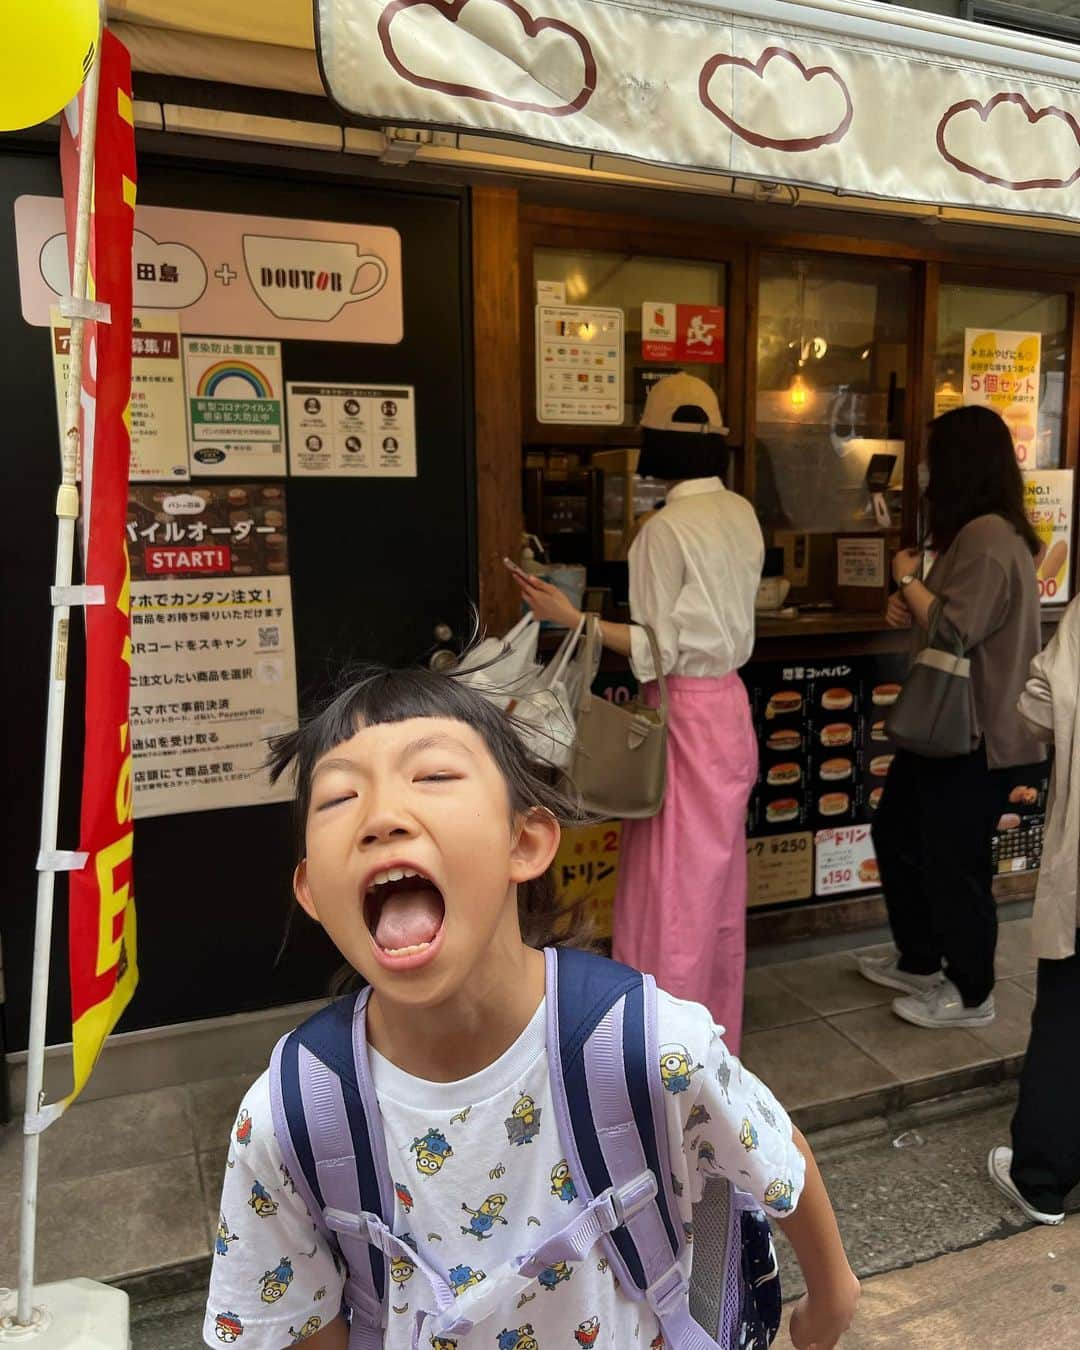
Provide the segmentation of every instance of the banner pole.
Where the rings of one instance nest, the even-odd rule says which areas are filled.
[[[20,1215],[19,1260],[16,1325],[27,1327],[33,1324],[33,1295],[41,1122],[51,941],[52,937],[61,766],[66,694],[70,605],[53,603],[44,771],[24,1123],[24,1155]],[[80,447],[79,418],[85,332],[85,316],[75,312],[71,316],[68,378],[66,389],[61,481],[56,504],[58,527],[54,577],[55,587],[71,587],[76,523],[79,512],[78,468]],[[72,276],[72,299],[86,301],[101,49],[100,39],[83,89],[76,224]]]

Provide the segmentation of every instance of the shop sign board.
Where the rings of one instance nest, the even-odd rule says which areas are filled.
[[[663,361],[682,364],[723,363],[725,359],[725,310],[722,306],[678,304],[669,302],[646,301],[642,307],[642,358],[647,361]]]
[[[397,230],[385,226],[269,217],[140,205],[136,207],[134,242],[134,296],[136,308],[179,312],[181,332],[220,335],[242,333],[262,338],[397,344],[403,337],[401,238]],[[23,318],[33,326],[49,326],[50,308],[70,289],[62,198],[23,194],[15,203],[18,262]]]
[[[247,338],[189,337],[183,340],[188,400],[191,461],[195,474],[223,477],[285,475],[281,343]]]
[[[318,0],[315,29],[323,78],[333,102],[364,123],[487,135],[571,151],[597,171],[640,175],[642,164],[658,166],[660,179],[695,171],[872,197],[1076,219],[1080,212],[1074,113],[1080,89],[1072,59],[1006,49],[969,24],[927,30],[923,16],[871,6],[735,6],[623,0],[616,9],[601,0],[504,0],[500,3],[430,3],[426,0]],[[903,108],[903,117],[884,130],[880,108]]]
[[[132,631],[131,708],[134,814],[138,818],[289,800],[293,794],[287,780],[271,787],[264,769],[266,738],[297,726],[296,673],[283,489],[278,486],[235,483],[174,490],[135,486],[129,492],[127,537],[132,569]]]
[[[965,332],[963,404],[988,406],[1002,416],[1012,433],[1017,458],[1022,467],[1036,463],[1041,359],[1041,333],[967,328]]]
[[[1042,604],[1060,604],[1069,600],[1071,592],[1070,562],[1072,549],[1071,532],[1073,508],[1073,470],[1039,470],[1026,472],[1024,476],[1025,511],[1036,531],[1045,550],[1037,569],[1040,597]]]
[[[178,318],[174,312],[134,310],[132,340],[131,439],[130,481],[180,481],[189,477],[185,405]],[[67,373],[69,365],[70,324],[54,305],[50,312],[59,432],[63,439]]]
[[[562,910],[578,907],[592,937],[598,939],[610,939],[613,933],[613,911],[622,826],[620,821],[606,821],[588,825],[567,827],[564,831],[553,865],[558,899]]]
[[[416,477],[415,385],[357,384],[332,385],[292,382],[287,385],[287,407],[289,438],[289,471],[295,477]]]
[[[601,424],[620,425],[624,419],[623,385],[624,377],[624,314],[623,309],[540,304],[536,305],[536,418],[542,424]]]

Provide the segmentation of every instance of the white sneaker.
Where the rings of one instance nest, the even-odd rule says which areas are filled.
[[[1044,1225],[1058,1225],[1064,1222],[1064,1213],[1049,1214],[1036,1210],[1021,1194],[1011,1178],[1012,1149],[1005,1146],[996,1146],[990,1150],[988,1157],[988,1173],[995,1186],[1031,1220]]]
[[[966,1007],[956,986],[946,978],[942,978],[939,984],[924,994],[915,994],[892,1001],[892,1009],[896,1015],[914,1025],[931,1029],[987,1026],[995,1017],[994,999],[992,994],[982,1003],[974,1007]]]
[[[878,985],[910,994],[925,994],[938,986],[943,978],[940,973],[926,975],[903,972],[898,965],[898,958],[893,956],[856,955],[856,960],[859,972],[867,980]]]

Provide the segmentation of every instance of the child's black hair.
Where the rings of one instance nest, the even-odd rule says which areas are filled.
[[[482,737],[506,784],[512,816],[538,808],[549,811],[563,826],[588,819],[552,770],[532,759],[510,716],[451,672],[436,672],[424,668],[398,669],[368,664],[349,674],[347,686],[315,713],[303,721],[298,730],[271,739],[268,759],[271,781],[275,782],[292,766],[296,784],[295,815],[299,859],[306,853],[305,835],[314,767],[325,754],[347,741],[361,728],[425,717],[444,718],[465,723]],[[533,947],[570,942],[580,945],[579,916],[560,909],[550,868],[543,875],[518,886],[519,915],[524,942]]]

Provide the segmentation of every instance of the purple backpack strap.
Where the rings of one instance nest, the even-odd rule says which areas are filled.
[[[656,992],[652,978],[587,953],[566,949],[546,951],[549,1067],[558,1128],[577,1193],[590,1205],[606,1193],[613,1193],[622,1221],[601,1238],[612,1266],[628,1296],[647,1302],[659,1321],[668,1350],[719,1350],[719,1343],[690,1317],[689,1284],[680,1264],[687,1245],[673,1191],[657,1025]]]
[[[383,1345],[390,1262],[406,1261],[425,1276],[432,1292],[432,1307],[417,1314],[412,1343],[418,1346],[421,1322],[429,1312],[441,1312],[454,1302],[446,1277],[393,1232],[394,1198],[381,1115],[371,1079],[366,1040],[366,989],[355,999],[332,1004],[279,1042],[271,1062],[271,1098],[275,1132],[291,1179],[305,1199],[317,1227],[340,1250],[347,1270],[344,1298],[351,1311],[349,1350],[376,1350]]]

